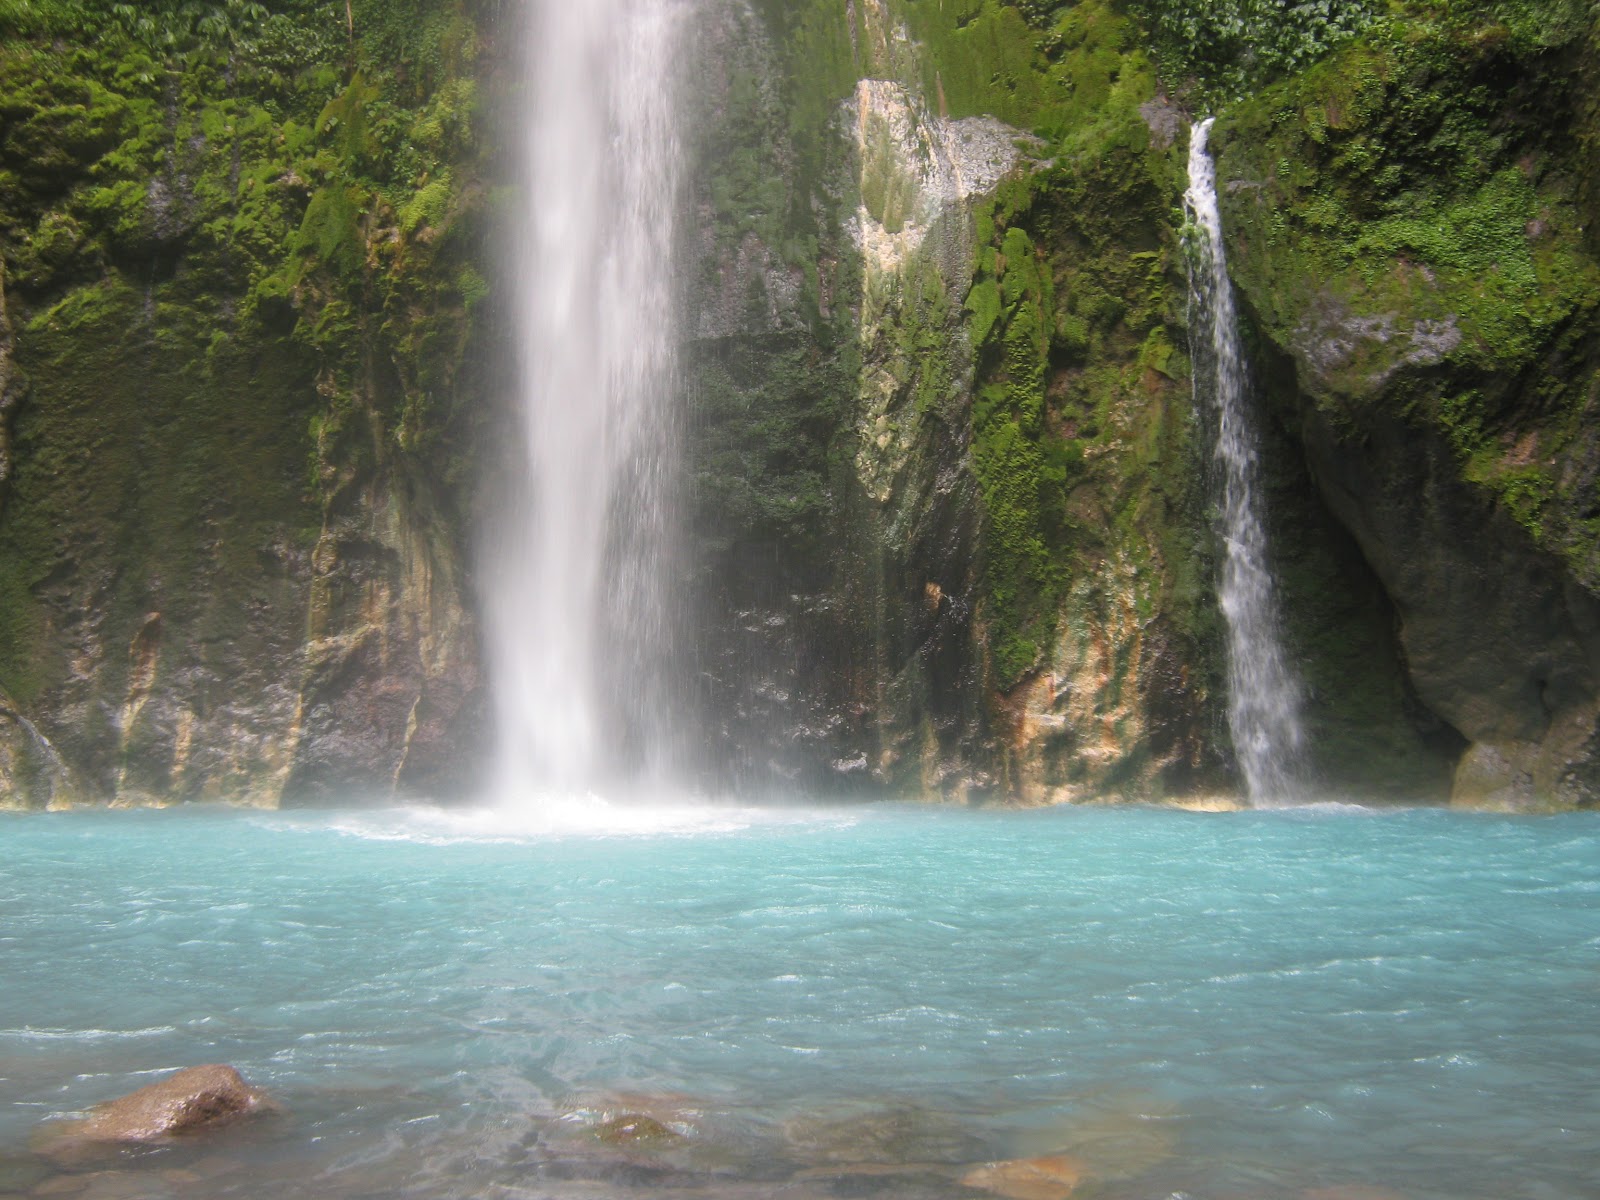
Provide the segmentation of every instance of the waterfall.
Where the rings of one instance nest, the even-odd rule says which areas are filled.
[[[1192,128],[1185,205],[1192,231],[1189,240],[1190,320],[1195,363],[1193,374],[1196,406],[1214,414],[1223,554],[1219,597],[1226,625],[1230,731],[1251,804],[1258,807],[1295,802],[1303,790],[1301,685],[1285,654],[1275,588],[1269,565],[1257,466],[1257,444],[1249,403],[1250,391],[1224,249],[1213,162],[1207,150],[1211,119]]]
[[[524,47],[525,91],[519,120],[521,171],[506,268],[515,303],[519,429],[511,492],[483,545],[486,639],[498,732],[497,793],[503,804],[534,805],[593,794],[620,779],[659,780],[670,768],[673,752],[670,654],[673,643],[675,493],[678,431],[674,268],[683,152],[677,103],[688,0],[530,0]]]

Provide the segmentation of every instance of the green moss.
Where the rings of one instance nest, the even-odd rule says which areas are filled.
[[[1103,702],[1148,667],[1116,633],[1123,604],[1146,620],[1162,620],[1197,658],[1212,634],[1210,589],[1189,432],[1186,365],[1168,330],[1179,291],[1169,271],[1173,242],[1170,196],[1178,178],[1132,105],[1113,107],[1074,135],[1052,169],[1004,184],[991,204],[980,207],[975,225],[983,240],[966,306],[972,338],[979,347],[979,388],[972,407],[972,456],[985,509],[985,624],[994,681],[1007,690],[1038,665],[1060,638],[1091,659],[1102,636],[1122,655]],[[1142,61],[1129,52],[1136,73]]]
[[[1238,109],[1220,127],[1222,175],[1251,184],[1231,198],[1227,216],[1240,241],[1234,271],[1276,341],[1291,348],[1336,327],[1390,331],[1384,337],[1360,335],[1307,381],[1334,421],[1359,426],[1363,404],[1381,403],[1386,380],[1415,422],[1443,433],[1455,451],[1463,478],[1488,490],[1538,541],[1564,553],[1579,572],[1592,571],[1592,544],[1574,504],[1562,499],[1563,457],[1591,402],[1585,329],[1600,306],[1600,270],[1589,250],[1576,147],[1565,138],[1578,119],[1559,115],[1580,104],[1564,52],[1580,34],[1557,3],[1506,7],[1497,25],[1439,9],[1395,24]],[[1419,364],[1440,360],[1449,382],[1412,381],[1414,329],[1436,339]],[[1534,459],[1517,446],[1538,446]]]
[[[1435,267],[1473,275],[1495,275],[1507,291],[1528,293],[1536,288],[1538,282],[1526,229],[1538,212],[1538,196],[1524,173],[1512,166],[1493,174],[1473,193],[1440,206],[1436,211],[1387,218],[1359,230],[1349,251],[1354,259],[1367,263],[1406,257]]]
[[[997,281],[991,277],[985,278],[981,277],[973,285],[965,302],[965,306],[970,315],[969,331],[974,344],[981,345],[987,341],[1000,318],[1002,310],[1000,289]]]
[[[1055,607],[1062,576],[1041,533],[1051,496],[1045,491],[1045,457],[1037,441],[1030,438],[1015,419],[997,412],[980,423],[972,456],[985,504],[986,606],[985,615],[995,675],[1001,688],[1008,688],[1035,666],[1054,629]],[[986,399],[998,411],[1002,397],[992,394]]]
[[[420,227],[442,226],[451,209],[454,197],[452,179],[447,169],[441,177],[425,184],[410,197],[399,210],[399,226],[406,233],[413,233]]]
[[[862,202],[869,214],[891,234],[898,234],[903,229],[918,192],[918,180],[900,170],[892,133],[884,120],[874,117],[869,119],[862,152],[861,191]]]
[[[975,308],[971,332],[980,349],[980,385],[972,407],[972,461],[984,507],[985,620],[995,678],[1007,690],[1035,665],[1053,635],[1065,573],[1056,551],[1064,497],[1065,473],[1048,452],[1044,436],[1045,371],[1054,319],[1054,282],[1025,229],[1012,224],[999,235],[1000,245],[980,255],[980,275],[972,293],[999,310],[991,321]],[[1008,214],[989,213],[990,228],[1001,226]]]
[[[297,281],[312,271],[326,271],[343,280],[359,276],[366,259],[366,242],[361,226],[370,198],[365,190],[355,184],[336,184],[320,189],[311,199],[292,245],[292,253],[298,261],[293,279]]]
[[[456,283],[456,289],[463,304],[469,310],[477,306],[490,296],[491,290],[489,283],[475,267],[469,264],[461,268]]]
[[[462,487],[463,375],[476,368],[474,311],[490,297],[479,259],[477,33],[466,4],[357,3],[355,41],[350,40],[342,0],[274,0],[269,9],[229,0],[202,7],[163,0],[131,8],[97,0],[0,1],[0,236],[18,364],[30,385],[15,415],[16,468],[0,528],[0,685],[48,713],[68,689],[95,714],[118,711],[128,641],[150,611],[162,611],[166,654],[198,680],[233,654],[279,654],[304,631],[289,571],[309,536],[353,489],[411,468],[439,487]],[[119,736],[105,716],[92,727],[59,730],[91,774],[109,769],[104,748]],[[85,641],[84,611],[95,614],[93,647]]]
[[[814,556],[818,542],[832,536],[826,520],[832,495],[827,447],[834,438],[841,400],[849,388],[849,363],[820,360],[816,349],[798,338],[705,346],[688,364],[696,382],[695,529],[709,551],[725,551],[738,544],[758,544],[769,539],[789,546],[799,559]]]

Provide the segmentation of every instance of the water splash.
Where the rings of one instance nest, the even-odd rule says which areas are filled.
[[[1258,807],[1297,802],[1304,792],[1302,688],[1283,648],[1279,608],[1269,563],[1258,476],[1257,438],[1251,422],[1248,375],[1240,342],[1234,296],[1227,271],[1213,161],[1207,148],[1212,122],[1209,118],[1192,128],[1188,166],[1189,185],[1184,201],[1192,232],[1189,238],[1190,317],[1195,363],[1193,375],[1196,405],[1214,414],[1224,550],[1219,596],[1227,630],[1230,731],[1251,804]]]
[[[859,812],[813,806],[762,807],[736,802],[710,803],[699,797],[679,796],[618,799],[606,796],[550,794],[535,808],[492,807],[452,809],[421,807],[368,810],[307,818],[300,828],[325,829],[360,840],[446,846],[462,844],[547,845],[568,838],[702,838],[791,828],[795,830],[848,828],[859,822]],[[282,828],[285,822],[277,817],[259,822],[263,828]]]
[[[667,773],[674,755],[670,661],[674,611],[677,374],[674,277],[682,154],[676,73],[692,0],[532,0],[526,34],[521,204],[508,260],[515,293],[522,439],[516,491],[484,548],[487,628],[499,742],[495,789],[503,804],[536,809],[551,794],[583,796],[617,778],[652,779]]]

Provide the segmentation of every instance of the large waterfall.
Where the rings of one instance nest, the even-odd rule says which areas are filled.
[[[520,107],[521,175],[507,270],[515,292],[520,428],[515,487],[485,547],[487,637],[499,736],[497,792],[505,804],[542,804],[598,792],[619,778],[660,778],[673,758],[671,675],[677,443],[674,270],[682,155],[677,78],[689,0],[531,0],[524,45],[525,91]]]
[[[1190,219],[1190,317],[1195,364],[1193,373],[1196,405],[1211,412],[1217,424],[1215,449],[1224,551],[1219,592],[1227,633],[1230,731],[1251,804],[1258,807],[1294,802],[1304,787],[1301,683],[1286,658],[1274,583],[1269,566],[1257,464],[1257,439],[1251,422],[1249,385],[1223,243],[1213,161],[1207,148],[1212,122],[1208,119],[1195,126],[1191,134],[1185,206]]]

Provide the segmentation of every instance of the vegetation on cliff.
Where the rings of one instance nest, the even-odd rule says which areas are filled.
[[[0,681],[78,768],[84,794],[270,793],[283,782],[283,743],[293,744],[293,701],[256,748],[225,747],[217,715],[252,685],[272,696],[298,677],[301,642],[338,631],[361,601],[359,580],[340,579],[341,520],[368,527],[374,482],[398,469],[449,477],[451,431],[475,305],[486,295],[481,238],[486,217],[477,140],[480,37],[468,7],[387,0],[116,4],[87,0],[11,0],[0,8],[0,225],[19,400],[10,414],[16,462],[0,530]],[[154,627],[160,652],[136,650]],[[186,771],[203,751],[218,761]]]
[[[1291,400],[1302,385],[1346,403],[1394,402],[1427,412],[1455,448],[1461,478],[1485,485],[1536,538],[1578,560],[1593,553],[1593,531],[1572,519],[1591,484],[1584,454],[1549,460],[1537,451],[1580,445],[1589,389],[1582,359],[1593,274],[1574,205],[1592,204],[1594,174],[1547,106],[1581,104],[1586,15],[1564,0],[1465,5],[1194,4],[1173,0],[1128,5],[962,2],[857,5],[846,22],[824,4],[762,6],[786,62],[784,106],[802,170],[789,212],[824,212],[843,199],[824,161],[855,78],[896,79],[941,119],[993,114],[1033,137],[1026,168],[974,212],[971,281],[956,288],[973,357],[970,377],[937,354],[905,386],[907,413],[941,411],[911,402],[938,377],[966,392],[965,438],[982,514],[976,635],[991,690],[990,726],[1020,754],[1009,787],[1029,792],[1028,773],[1088,792],[1194,787],[1222,735],[1214,724],[1218,650],[1203,483],[1207,446],[1189,416],[1177,199],[1182,187],[1182,130],[1189,115],[1218,110],[1240,278],[1263,331],[1271,491],[1294,635],[1312,687],[1314,737],[1327,778],[1414,795],[1435,793],[1460,743],[1413,692],[1395,640],[1391,602],[1308,475]],[[1347,321],[1359,333],[1343,386],[1283,371],[1271,347],[1292,348]],[[1427,366],[1443,358],[1469,369],[1465,385],[1435,396]],[[1495,416],[1545,411],[1537,449]],[[892,197],[863,177],[859,199],[875,218]],[[1372,355],[1400,360],[1392,386],[1373,386]],[[906,307],[900,334],[914,341],[927,324]],[[831,408],[845,429],[855,402],[846,390]],[[1593,124],[1591,103],[1573,116],[1580,138]],[[1544,382],[1515,383],[1538,361]],[[864,379],[877,352],[860,342]],[[1561,487],[1572,503],[1545,503]]]
[[[1443,709],[1417,642],[1417,604],[1396,578],[1394,536],[1347,496],[1345,475],[1397,440],[1453,506],[1442,579],[1480,544],[1516,563],[1550,560],[1580,600],[1600,589],[1595,311],[1600,307],[1600,31],[1580,0],[1326,4],[1323,0],[874,0],[751,0],[708,19],[693,201],[699,232],[686,365],[701,685],[720,757],[788,779],[1045,799],[1158,795],[1226,784],[1206,433],[1190,411],[1180,200],[1187,119],[1214,112],[1233,268],[1253,327],[1280,572],[1328,777],[1424,795],[1492,721]],[[475,666],[462,563],[499,371],[491,244],[502,6],[483,0],[0,0],[0,712],[28,713],[94,796],[314,794],[357,780],[409,778],[414,746],[469,715]],[[1003,121],[1014,167],[990,187],[940,195],[935,161],[994,136]],[[1526,686],[1572,715],[1597,685],[1541,666]],[[1512,722],[1498,744],[1548,741],[1536,715]],[[1573,714],[1561,754],[1578,762],[1587,736]],[[36,754],[16,723],[4,754]]]
[[[1582,6],[1555,0],[1468,12],[1458,5],[1383,23],[1363,42],[1231,112],[1225,127],[1227,169],[1238,179],[1232,215],[1248,245],[1238,273],[1274,340],[1311,360],[1307,384],[1335,418],[1360,424],[1356,409],[1380,397],[1446,437],[1466,479],[1487,489],[1539,543],[1563,554],[1586,586],[1600,586],[1600,526],[1588,512],[1593,470],[1572,459],[1590,457],[1586,428],[1593,404],[1595,315],[1600,304],[1600,269],[1587,248],[1584,151],[1574,137],[1584,96],[1575,61],[1588,30]]]

